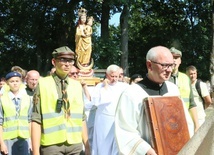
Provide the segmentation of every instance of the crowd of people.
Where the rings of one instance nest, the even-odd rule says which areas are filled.
[[[142,101],[149,96],[179,96],[183,102],[183,107],[188,126],[190,136],[192,136],[205,121],[205,110],[212,102],[208,89],[205,83],[197,79],[197,70],[195,66],[188,66],[185,74],[179,71],[179,67],[181,63],[182,52],[174,47],[169,49],[162,46],[157,46],[150,49],[146,56],[146,64],[148,72],[145,76],[138,74],[134,74],[129,78],[125,76],[122,68],[114,64],[110,64],[106,69],[105,78],[94,87],[89,87],[85,81],[79,79],[79,72],[78,68],[74,66],[76,59],[75,54],[67,45],[54,50],[52,54],[52,63],[53,67],[50,72],[46,77],[41,77],[39,72],[35,70],[27,71],[18,66],[13,66],[10,72],[0,81],[0,148],[2,155],[72,155],[77,155],[81,154],[90,155],[117,155],[122,154],[145,155],[156,155],[157,153],[153,147],[148,132],[149,129],[145,115],[145,106]]]

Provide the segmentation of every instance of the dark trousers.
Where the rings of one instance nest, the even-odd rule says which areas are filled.
[[[5,144],[7,147],[8,151],[8,155],[30,155],[30,152],[29,143],[28,139],[19,138],[15,138],[15,139],[8,140],[4,140]],[[0,153],[0,155],[5,155],[2,153]]]
[[[62,144],[58,144],[49,146],[41,146],[40,149],[40,154],[43,155],[80,155],[80,154],[82,150],[82,143],[75,144],[71,144],[63,143]]]

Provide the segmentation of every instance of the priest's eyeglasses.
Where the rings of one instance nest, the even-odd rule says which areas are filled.
[[[71,72],[68,74],[73,75],[78,75],[78,72]]]
[[[150,62],[163,66],[162,67],[162,69],[165,70],[169,68],[169,67],[174,68],[175,64],[173,63],[161,63],[153,61]]]
[[[68,63],[73,65],[75,62],[75,60],[74,59],[66,58],[57,58],[57,59],[60,63],[64,64]]]

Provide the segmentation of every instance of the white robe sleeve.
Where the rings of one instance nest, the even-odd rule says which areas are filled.
[[[111,101],[111,96],[110,98],[111,94],[111,90],[109,89],[104,88],[102,83],[99,83],[95,88],[93,91],[91,98],[93,105],[98,106],[102,104],[110,103]]]

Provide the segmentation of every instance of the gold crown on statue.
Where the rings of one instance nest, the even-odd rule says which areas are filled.
[[[86,9],[81,7],[78,11],[78,15],[80,18],[83,14],[84,15],[86,16],[87,14],[87,10]]]

